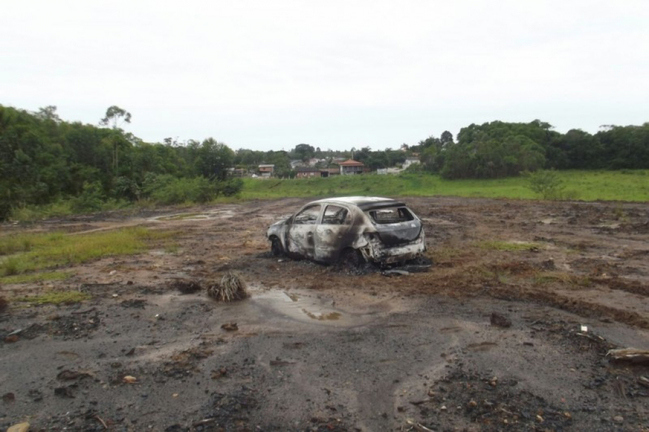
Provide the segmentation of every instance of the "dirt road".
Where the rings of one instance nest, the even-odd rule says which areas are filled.
[[[537,202],[449,198],[404,198],[425,223],[429,253],[436,263],[429,272],[387,277],[372,268],[356,276],[310,262],[271,258],[264,234],[268,225],[307,201],[298,199],[259,201],[137,216],[106,215],[49,222],[23,229],[80,232],[131,225],[179,231],[177,251],[154,250],[138,256],[109,258],[69,269],[75,276],[63,282],[1,286],[1,295],[9,299],[53,289],[80,289],[93,297],[80,305],[25,307],[12,306],[0,316],[0,429],[27,420],[34,430],[197,431],[309,431],[542,430],[649,430],[649,366],[610,363],[605,353],[616,346],[649,349],[649,208],[646,204]],[[217,304],[201,291],[185,295],[177,289],[192,280],[205,288],[230,269],[239,273],[247,283],[252,297],[239,303]],[[237,330],[227,331],[220,326],[235,322]]]

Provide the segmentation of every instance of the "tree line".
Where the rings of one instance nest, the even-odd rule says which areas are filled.
[[[227,169],[233,165],[234,152],[227,146],[210,137],[201,141],[191,140],[182,146],[172,142],[160,143],[147,143],[120,128],[131,121],[131,114],[116,106],[110,107],[100,122],[103,127],[77,122],[67,122],[60,119],[54,106],[45,107],[34,113],[0,105],[0,220],[6,219],[13,207],[47,204],[59,199],[75,197],[78,210],[91,210],[107,199],[132,201],[149,198],[168,204],[185,201],[207,201],[221,194],[236,194],[242,187],[240,181],[227,181]]]
[[[354,158],[372,169],[390,167],[403,163],[407,157],[419,157],[422,163],[419,168],[449,178],[493,178],[518,175],[522,172],[542,169],[649,169],[649,123],[639,126],[606,126],[594,135],[575,129],[564,134],[554,131],[551,125],[538,120],[528,123],[509,123],[497,121],[480,125],[473,124],[460,130],[456,140],[447,130],[438,138],[432,136],[412,146],[404,144],[398,149],[373,150],[368,146],[344,151],[324,150],[302,142],[289,151],[258,151],[247,149],[234,150],[212,138],[179,142],[167,137],[163,143],[147,143],[122,128],[132,120],[131,114],[117,106],[109,107],[98,125],[64,121],[58,116],[55,106],[48,106],[32,112],[0,105],[0,220],[6,219],[14,207],[48,204],[60,200],[69,200],[79,211],[96,209],[107,200],[137,201],[142,199],[168,204],[187,201],[205,202],[221,195],[234,195],[242,189],[241,180],[228,178],[228,168],[236,167],[254,171],[260,163],[274,164],[276,176],[287,177],[295,175],[290,161],[317,159],[319,168],[335,166],[335,158]]]
[[[541,169],[649,169],[649,122],[639,126],[604,126],[594,135],[578,129],[573,129],[564,134],[554,131],[550,124],[536,120],[529,123],[509,123],[497,121],[477,125],[473,124],[461,129],[455,142],[450,132],[444,132],[439,138],[430,137],[409,149],[420,154],[423,169],[436,173],[447,179],[472,178],[495,178],[518,175],[523,172]]]

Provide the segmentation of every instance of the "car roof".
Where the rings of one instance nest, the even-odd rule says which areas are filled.
[[[349,204],[357,206],[362,210],[366,210],[375,208],[397,206],[405,206],[404,202],[400,202],[393,199],[380,197],[354,196],[348,197],[335,197],[318,200],[312,203],[325,204]]]

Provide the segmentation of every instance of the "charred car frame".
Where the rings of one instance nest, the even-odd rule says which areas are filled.
[[[305,258],[324,263],[342,262],[353,265],[360,265],[363,261],[381,264],[390,264],[404,262],[422,257],[426,249],[424,232],[421,221],[404,203],[392,199],[376,197],[339,197],[319,200],[306,204],[295,214],[270,226],[267,233],[273,255],[286,254],[293,257]]]

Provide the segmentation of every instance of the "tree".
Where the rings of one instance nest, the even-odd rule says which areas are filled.
[[[131,114],[123,109],[115,105],[113,105],[107,109],[105,117],[100,120],[100,124],[104,126],[110,126],[113,130],[115,132],[118,132],[120,126],[124,123],[131,123]],[[123,145],[124,140],[118,138],[116,133],[112,137],[114,155],[113,159],[114,171],[115,175],[118,175],[119,163],[119,153],[118,149],[121,143]]]
[[[452,133],[448,131],[444,131],[441,135],[440,137],[440,141],[443,146],[445,146],[449,144],[453,144],[453,135]]]
[[[104,126],[109,126],[113,129],[118,129],[119,126],[124,123],[131,123],[131,114],[125,110],[117,106],[113,105],[107,109],[105,117],[100,120],[100,124]]]
[[[198,151],[198,158],[196,164],[199,174],[211,180],[216,179],[221,180],[225,180],[227,176],[227,168],[231,167],[234,159],[234,152],[223,143],[219,143],[211,137],[202,142]]]
[[[56,112],[57,111],[57,107],[53,105],[47,105],[49,106],[39,108],[39,110],[36,114],[36,117],[42,120],[47,120],[52,121],[56,123],[60,123],[61,119]]]
[[[295,155],[304,162],[306,162],[310,159],[314,157],[315,153],[314,147],[308,144],[302,144],[297,145],[294,150]]]

